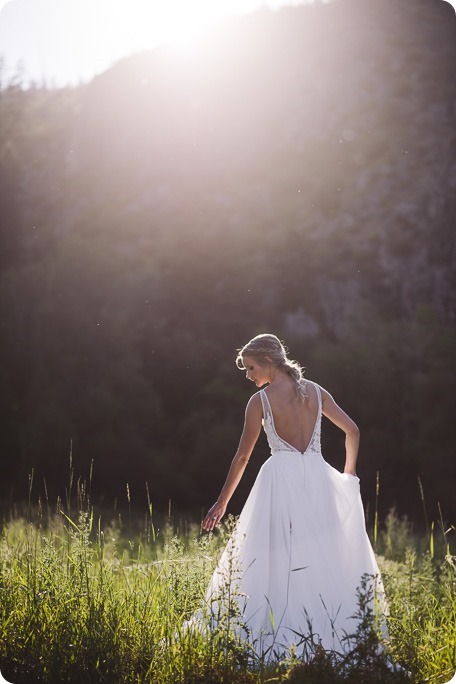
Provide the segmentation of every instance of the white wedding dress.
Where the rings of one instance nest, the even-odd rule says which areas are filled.
[[[377,612],[382,613],[386,609],[378,567],[366,531],[358,477],[338,472],[322,458],[320,441],[322,404],[320,387],[313,382],[318,398],[318,414],[311,439],[305,451],[301,452],[280,438],[275,429],[274,419],[266,391],[260,391],[263,409],[263,425],[271,451],[271,457],[263,464],[240,516],[235,531],[223,553],[210,583],[206,597],[212,628],[222,621],[231,620],[235,630],[249,642],[258,656],[286,653],[292,645],[303,648],[303,637],[312,633],[314,642],[329,650],[343,653],[346,647],[345,635],[354,633],[357,626],[357,591],[363,575],[369,575],[376,597],[375,604]]]

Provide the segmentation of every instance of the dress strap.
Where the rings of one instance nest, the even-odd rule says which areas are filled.
[[[268,398],[266,394],[265,395],[265,390],[261,389],[259,393],[261,398],[262,405],[263,411],[263,418],[265,419],[272,415]]]
[[[312,383],[316,390],[318,399],[319,409],[321,412],[322,408],[322,400],[321,389],[319,385],[317,383],[313,382]]]

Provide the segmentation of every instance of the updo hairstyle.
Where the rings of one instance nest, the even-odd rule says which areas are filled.
[[[303,375],[304,371],[298,362],[287,358],[287,349],[281,341],[273,334],[261,334],[256,336],[240,349],[236,358],[236,364],[239,369],[244,370],[243,356],[253,357],[260,366],[271,365],[288,374],[295,383],[298,399],[303,400],[307,398],[306,385]]]

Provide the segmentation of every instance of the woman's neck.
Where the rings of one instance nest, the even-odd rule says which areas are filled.
[[[279,387],[283,385],[288,385],[291,379],[288,374],[278,369],[274,368],[269,383],[270,386]]]

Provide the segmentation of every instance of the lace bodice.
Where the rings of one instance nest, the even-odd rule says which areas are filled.
[[[312,383],[316,389],[318,400],[318,412],[313,432],[309,443],[305,451],[301,452],[280,437],[277,433],[275,427],[274,420],[269,400],[265,390],[261,390],[260,393],[263,409],[263,418],[262,422],[272,454],[276,452],[291,451],[303,455],[310,453],[321,453],[321,426],[322,402],[320,388],[316,383]]]

